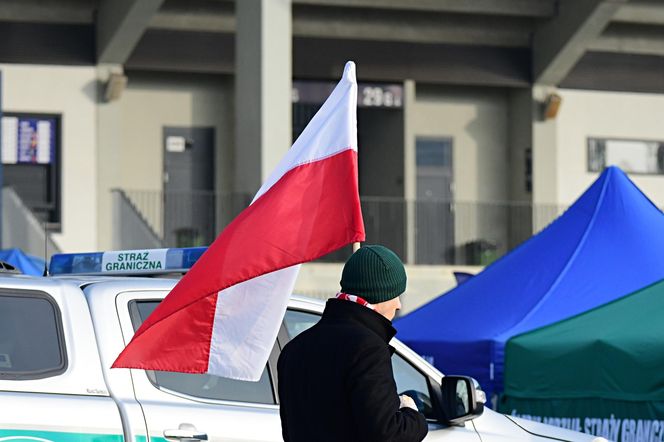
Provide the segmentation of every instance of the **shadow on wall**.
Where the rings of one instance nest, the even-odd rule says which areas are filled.
[[[2,248],[6,249],[15,248],[19,248],[27,254],[41,257],[45,257],[45,245],[47,260],[53,253],[59,253],[60,249],[52,239],[50,234],[46,235],[43,225],[23,202],[16,192],[11,187],[6,187],[2,189]]]
[[[507,92],[501,91],[491,91],[472,98],[468,104],[474,107],[474,118],[468,122],[464,128],[466,134],[475,145],[475,164],[476,194],[474,198],[478,201],[478,209],[473,211],[459,211],[455,221],[455,228],[457,232],[457,246],[463,248],[464,253],[478,249],[487,250],[492,249],[499,257],[513,246],[510,236],[510,212],[514,209],[512,205],[504,204],[510,200],[509,189],[510,174],[507,113],[509,102]],[[469,151],[460,144],[455,151],[459,152]]]
[[[98,97],[102,97],[105,87],[103,83],[97,80],[91,80],[82,87],[81,92],[92,102],[96,104],[98,103]]]

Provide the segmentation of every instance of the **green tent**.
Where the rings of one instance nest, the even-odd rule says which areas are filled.
[[[616,442],[664,441],[664,281],[660,281],[627,296],[566,320],[516,336],[508,341],[505,348],[505,388],[498,407],[502,412],[601,436]],[[592,284],[592,278],[588,278],[588,284]]]

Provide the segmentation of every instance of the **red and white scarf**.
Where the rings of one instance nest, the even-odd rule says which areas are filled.
[[[362,298],[358,296],[339,292],[336,296],[337,299],[346,300],[348,301],[357,303],[366,307],[372,310],[375,310],[375,307]]]

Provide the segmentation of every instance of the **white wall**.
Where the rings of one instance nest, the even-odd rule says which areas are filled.
[[[115,111],[106,113],[107,121],[101,123],[107,132],[115,132],[115,141],[109,144],[107,135],[100,142],[100,155],[112,162],[113,173],[101,172],[99,195],[101,216],[99,232],[102,249],[111,247],[111,226],[112,220],[110,190],[116,187],[125,190],[161,191],[163,187],[163,126],[196,127],[214,127],[216,150],[215,179],[217,191],[227,191],[232,187],[234,130],[232,78],[215,75],[150,73],[128,72],[128,86],[117,103]],[[111,164],[100,164],[99,167],[109,171]]]
[[[461,245],[469,241],[487,239],[496,243],[500,250],[505,250],[509,243],[508,222],[508,212],[504,207],[491,204],[478,205],[477,202],[502,203],[510,199],[510,152],[508,148],[509,128],[509,95],[507,90],[492,88],[448,87],[416,84],[413,100],[413,83],[406,83],[406,124],[405,128],[406,196],[412,198],[416,195],[415,182],[416,169],[415,158],[415,140],[419,137],[450,137],[453,142],[453,170],[455,209],[455,244]],[[410,249],[409,258],[414,253]]]
[[[232,179],[229,172],[232,168],[232,147],[233,114],[231,81],[227,78],[209,76],[157,75],[130,75],[128,86],[122,97],[122,144],[119,148],[121,167],[121,186],[128,189],[161,190],[163,185],[163,126],[179,126],[183,127],[210,126],[215,128],[215,136],[217,159],[217,189],[229,189]]]
[[[97,99],[96,72],[95,67],[78,67],[1,64],[0,68],[3,76],[3,111],[8,112],[59,113],[62,117],[61,149],[62,157],[61,181],[62,233],[53,235],[54,240],[61,250],[68,252],[96,250],[97,246],[96,167],[96,103]]]
[[[563,100],[556,122],[556,136],[557,180],[556,184],[557,202],[561,204],[571,204],[597,177],[597,173],[587,171],[587,137],[632,139],[664,141],[664,95],[566,90],[559,90]],[[630,175],[631,179],[660,207],[664,207],[664,176],[648,175]]]
[[[409,111],[410,133],[415,137],[449,137],[453,138],[454,190],[455,199],[459,201],[504,201],[508,199],[508,125],[508,96],[506,91],[491,88],[435,87],[416,85],[416,99]]]

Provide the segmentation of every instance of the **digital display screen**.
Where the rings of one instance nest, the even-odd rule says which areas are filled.
[[[50,164],[55,161],[56,132],[56,118],[2,116],[2,164]]]

